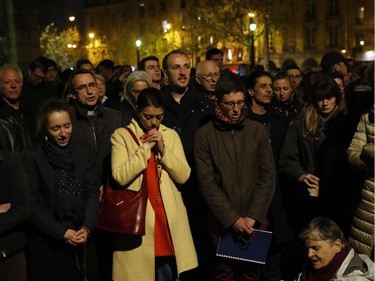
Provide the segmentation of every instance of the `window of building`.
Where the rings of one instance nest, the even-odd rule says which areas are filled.
[[[143,22],[141,22],[139,26],[139,32],[142,37],[145,33],[146,31],[145,23]]]
[[[180,8],[183,8],[181,9],[186,8],[187,4],[187,0],[180,0]]]
[[[364,19],[365,11],[365,7],[361,6],[359,7],[357,7],[356,14],[356,18],[355,22],[358,24],[362,24]]]
[[[330,0],[329,3],[328,12],[328,16],[335,16],[339,15],[339,13],[338,0]]]
[[[274,32],[271,30],[269,30],[268,39],[269,50],[270,52],[274,52],[275,51],[274,46]]]
[[[145,5],[144,3],[140,3],[139,6],[139,17],[142,18],[145,16]]]
[[[156,12],[155,14],[155,3],[154,1],[150,1],[149,6],[149,15],[151,16],[155,16]]]
[[[339,44],[338,43],[338,26],[333,26],[329,27],[329,47],[332,48],[337,48]]]
[[[166,11],[167,9],[166,0],[161,0],[160,3],[160,10],[162,11]]]
[[[306,37],[306,48],[311,49],[311,48],[315,48],[315,28],[313,27],[309,27],[307,28],[306,29],[306,33],[305,31]]]
[[[315,0],[307,0],[307,5],[306,16],[307,20],[311,20],[315,19],[316,15],[315,10]]]

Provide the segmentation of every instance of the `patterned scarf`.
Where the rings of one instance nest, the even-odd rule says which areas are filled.
[[[227,117],[222,111],[219,105],[217,103],[215,106],[215,115],[213,119],[214,125],[219,129],[224,131],[233,130],[238,130],[242,128],[243,128],[243,124],[245,119],[247,115],[247,107],[244,105],[242,109],[240,118],[239,119],[234,121]]]
[[[56,192],[56,214],[58,219],[72,222],[77,227],[83,224],[84,216],[83,189],[73,172],[75,168],[76,162],[75,164],[73,153],[70,146],[64,147],[60,147],[46,140],[42,140],[42,148],[49,163],[55,168],[56,174],[55,182]]]

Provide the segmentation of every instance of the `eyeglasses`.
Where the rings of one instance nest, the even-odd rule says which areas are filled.
[[[210,80],[214,79],[216,80],[220,78],[221,74],[219,73],[211,73],[207,75],[199,75],[198,73],[197,77],[198,76],[206,80],[206,81],[210,81]]]
[[[242,108],[243,107],[245,103],[244,100],[239,100],[241,101],[233,102],[234,101],[228,102],[221,102],[225,107],[231,110],[232,109],[233,109],[237,104],[238,108]]]
[[[98,88],[98,84],[94,82],[90,82],[92,83],[86,84],[81,85],[74,90],[77,92],[83,94],[83,93],[87,93],[87,90],[88,88],[92,91],[96,90]]]
[[[41,76],[37,74],[34,72],[30,73],[33,75],[35,80],[39,81],[43,81],[46,77],[45,76]]]

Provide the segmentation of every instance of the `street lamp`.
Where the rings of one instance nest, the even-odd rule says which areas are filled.
[[[255,54],[254,37],[254,33],[257,27],[256,23],[253,21],[254,15],[254,13],[251,13],[249,14],[250,18],[250,22],[249,26],[250,32],[250,65],[253,66],[255,65]]]
[[[137,48],[137,68],[139,63],[140,59],[140,56],[139,49],[142,43],[141,40],[137,39],[135,43]]]

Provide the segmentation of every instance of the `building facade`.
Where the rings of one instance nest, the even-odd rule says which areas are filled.
[[[218,38],[217,33],[211,30],[217,38],[202,41],[204,29],[194,29],[194,21],[198,21],[193,7],[202,1],[186,0],[152,0],[132,1],[88,0],[85,9],[85,29],[87,34],[94,33],[101,39],[111,36],[116,37],[115,58],[121,63],[131,63],[135,66],[135,59],[137,48],[134,42],[138,39],[143,42],[139,49],[141,56],[154,54],[162,56],[175,47],[187,51],[194,63],[204,59],[204,53],[208,48],[213,46],[221,48],[225,53],[225,64],[233,64],[250,63],[250,48],[227,38]],[[293,59],[301,66],[310,67],[318,64],[323,54],[329,50],[334,50],[342,52],[344,56],[351,57],[358,60],[373,60],[374,40],[374,1],[370,0],[290,0],[285,2],[289,10],[281,16],[289,18],[286,28],[279,30],[270,26],[267,31],[268,35],[265,41],[265,23],[264,16],[255,14],[254,21],[258,21],[259,31],[255,30],[254,45],[256,63],[263,64],[268,49],[269,57],[278,67],[287,59]]]

